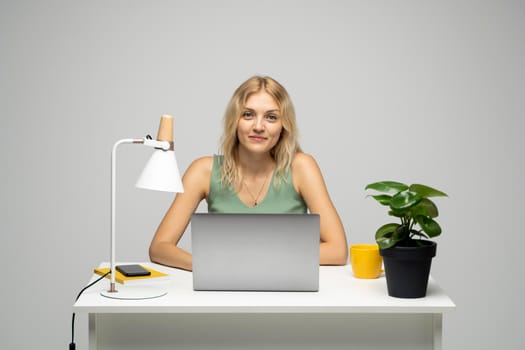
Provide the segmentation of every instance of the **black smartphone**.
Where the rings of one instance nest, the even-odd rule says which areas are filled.
[[[150,276],[151,272],[147,270],[140,265],[138,264],[132,264],[128,265],[120,265],[116,266],[116,269],[124,275],[128,277],[146,276]]]

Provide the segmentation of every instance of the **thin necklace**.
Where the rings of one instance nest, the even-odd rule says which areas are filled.
[[[258,202],[258,200],[267,181],[270,175],[273,171],[267,174],[261,187],[258,192],[257,196],[254,196],[247,185],[246,184],[243,177],[242,182],[245,187],[247,191],[250,195],[254,201],[254,205],[252,206],[257,206]]]

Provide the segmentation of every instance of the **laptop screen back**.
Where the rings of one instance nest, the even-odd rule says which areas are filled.
[[[197,213],[192,216],[191,224],[193,265],[193,285],[195,290],[290,291],[317,291],[319,286],[319,249],[320,235],[319,216],[315,214],[217,214]]]

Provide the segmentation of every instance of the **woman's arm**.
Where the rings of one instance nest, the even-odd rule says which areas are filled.
[[[152,240],[149,250],[150,259],[154,262],[187,270],[192,270],[192,257],[190,253],[178,247],[177,245],[184,232],[190,220],[192,215],[201,201],[206,197],[209,191],[209,186],[213,161],[213,157],[205,157],[196,160],[191,164],[184,175],[182,180],[184,188],[184,193],[178,193],[175,198],[160,224]]]
[[[293,180],[297,190],[306,203],[311,213],[320,214],[320,265],[346,265],[348,256],[348,250],[345,232],[339,216],[330,198],[321,172],[314,158],[308,154],[302,153],[298,153],[295,157],[292,166]]]

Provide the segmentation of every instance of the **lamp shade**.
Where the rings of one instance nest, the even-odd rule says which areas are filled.
[[[170,192],[184,192],[176,160],[175,152],[172,150],[165,151],[157,148],[153,153],[141,174],[136,184],[136,187],[145,189]]]

